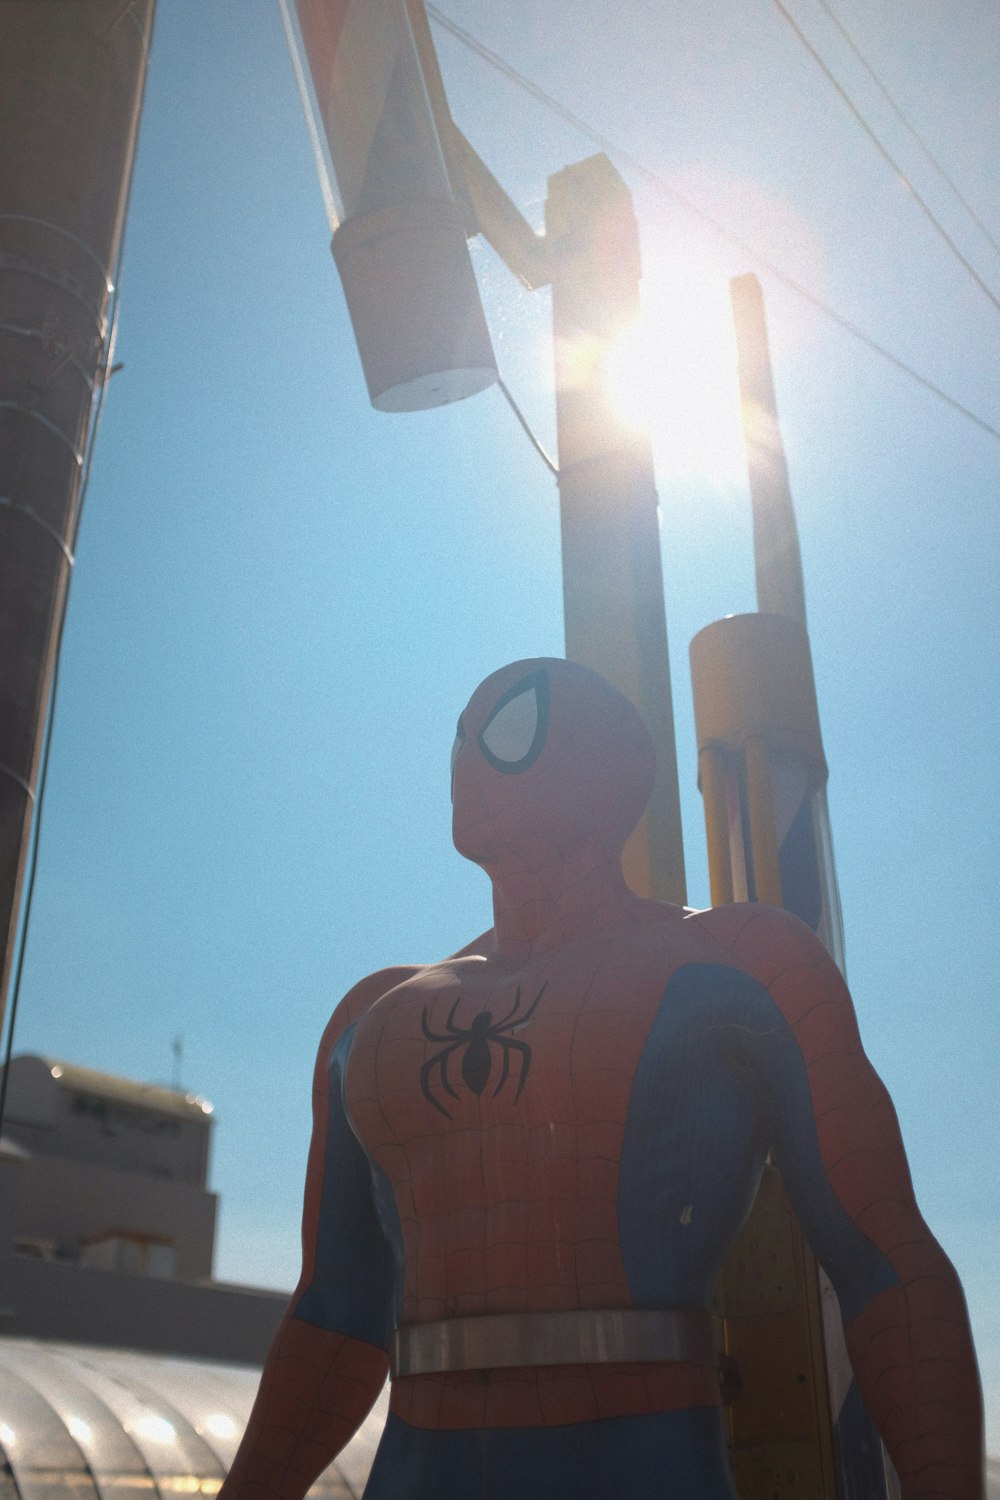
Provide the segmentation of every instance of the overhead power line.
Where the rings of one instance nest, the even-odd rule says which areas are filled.
[[[781,0],[774,0],[775,6],[804,48],[842,99],[879,154],[890,167],[900,184],[916,204],[959,263],[996,309],[1000,312],[1000,300],[964,254],[900,165],[891,154],[795,20]]]
[[[978,415],[904,361],[805,287],[750,243],[642,163],[628,151],[560,102],[447,16],[428,0],[426,8],[435,21],[477,56],[593,143],[633,171],[660,194],[676,203],[722,238],[737,248],[752,261],[862,344],[938,399],[992,437],[1000,442],[1000,429]]]
[[[826,0],[818,0],[819,4],[877,88],[887,104],[913,140],[923,155],[947,186],[996,253],[1000,255],[1000,244],[917,130],[884,84],[851,35]]]
[[[559,475],[558,465],[535,434],[504,380],[498,374],[497,386],[532,445],[551,473],[558,479]]]

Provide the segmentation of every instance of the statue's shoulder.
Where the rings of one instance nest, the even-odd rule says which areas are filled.
[[[423,983],[433,989],[439,988],[443,979],[451,979],[462,974],[469,960],[478,960],[492,952],[494,936],[491,928],[445,959],[433,963],[390,966],[372,973],[359,980],[344,996],[335,1009],[324,1035],[324,1042],[334,1045],[346,1029],[357,1022],[377,1004],[405,983],[412,993]]]
[[[688,913],[685,922],[710,949],[715,950],[719,959],[741,969],[769,989],[784,974],[797,968],[818,968],[826,972],[839,973],[829,954],[815,934],[798,918],[789,912],[760,903],[736,903]]]
[[[419,976],[430,966],[424,965],[395,965],[376,971],[359,981],[345,996],[338,1009],[344,1008],[352,1021],[357,1020],[361,1015],[398,986]]]
[[[717,951],[717,961],[739,969],[764,987],[798,1036],[801,1030],[820,1029],[829,1040],[856,1050],[859,1045],[853,1004],[840,970],[817,936],[799,919],[786,911],[756,903],[740,903],[691,914],[689,920],[707,944]]]
[[[325,1028],[320,1045],[320,1056],[328,1056],[348,1028],[358,1022],[372,1007],[402,984],[420,975],[427,966],[421,965],[397,965],[381,969],[366,976],[353,985],[337,1005]]]

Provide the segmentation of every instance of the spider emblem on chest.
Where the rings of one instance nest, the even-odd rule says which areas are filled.
[[[450,1120],[454,1117],[438,1095],[458,1100],[460,1096],[453,1086],[450,1066],[457,1053],[461,1055],[459,1069],[463,1083],[477,1096],[482,1095],[496,1067],[500,1074],[492,1095],[498,1095],[511,1077],[513,1058],[517,1075],[514,1102],[518,1099],[528,1078],[531,1061],[531,1049],[527,1042],[515,1038],[511,1033],[524,1027],[534,1014],[547,986],[547,980],[526,1010],[521,1013],[521,988],[517,987],[513,1004],[503,1017],[495,1021],[491,1010],[483,1010],[473,1017],[468,1026],[458,1025],[456,1019],[463,997],[456,999],[448,1015],[443,1033],[430,1029],[427,1006],[422,1010],[421,1029],[427,1041],[443,1044],[423,1065],[420,1072],[420,1085],[423,1095],[436,1110]],[[499,1057],[494,1057],[493,1048],[499,1049]]]

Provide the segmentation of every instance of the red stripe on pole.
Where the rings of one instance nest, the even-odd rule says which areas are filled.
[[[322,99],[329,84],[336,52],[343,26],[352,0],[296,0],[296,7],[303,43],[317,92]]]

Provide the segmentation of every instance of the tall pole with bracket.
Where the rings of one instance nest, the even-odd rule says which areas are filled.
[[[548,179],[544,236],[536,233],[451,119],[422,0],[407,0],[432,104],[450,164],[468,202],[470,232],[480,232],[523,285],[531,290],[551,286],[566,655],[610,679],[640,709],[657,751],[657,779],[648,810],[626,847],[623,866],[630,885],[639,893],[684,905],[686,886],[657,501],[649,435],[622,420],[608,391],[608,361],[618,339],[638,317],[641,267],[637,225],[628,186],[604,154],[571,165]]]
[[[656,745],[659,772],[649,810],[625,850],[625,876],[639,893],[684,903],[684,863],[656,499],[649,439],[621,422],[607,393],[607,365],[612,346],[638,314],[639,248],[631,197],[622,178],[603,154],[575,164],[549,179],[545,235],[537,235],[451,119],[423,0],[295,0],[345,214],[334,235],[333,247],[373,404],[384,410],[418,409],[471,394],[498,378],[463,239],[480,232],[527,288],[552,287],[566,654],[610,678],[639,708]]]
[[[628,881],[638,893],[684,905],[686,889],[657,504],[650,437],[623,420],[608,389],[608,358],[618,338],[638,317],[641,268],[637,227],[629,189],[606,156],[598,154],[549,178],[545,224],[551,271],[566,654],[606,676],[637,705],[657,747],[657,777],[647,814],[626,847],[624,865]]]

